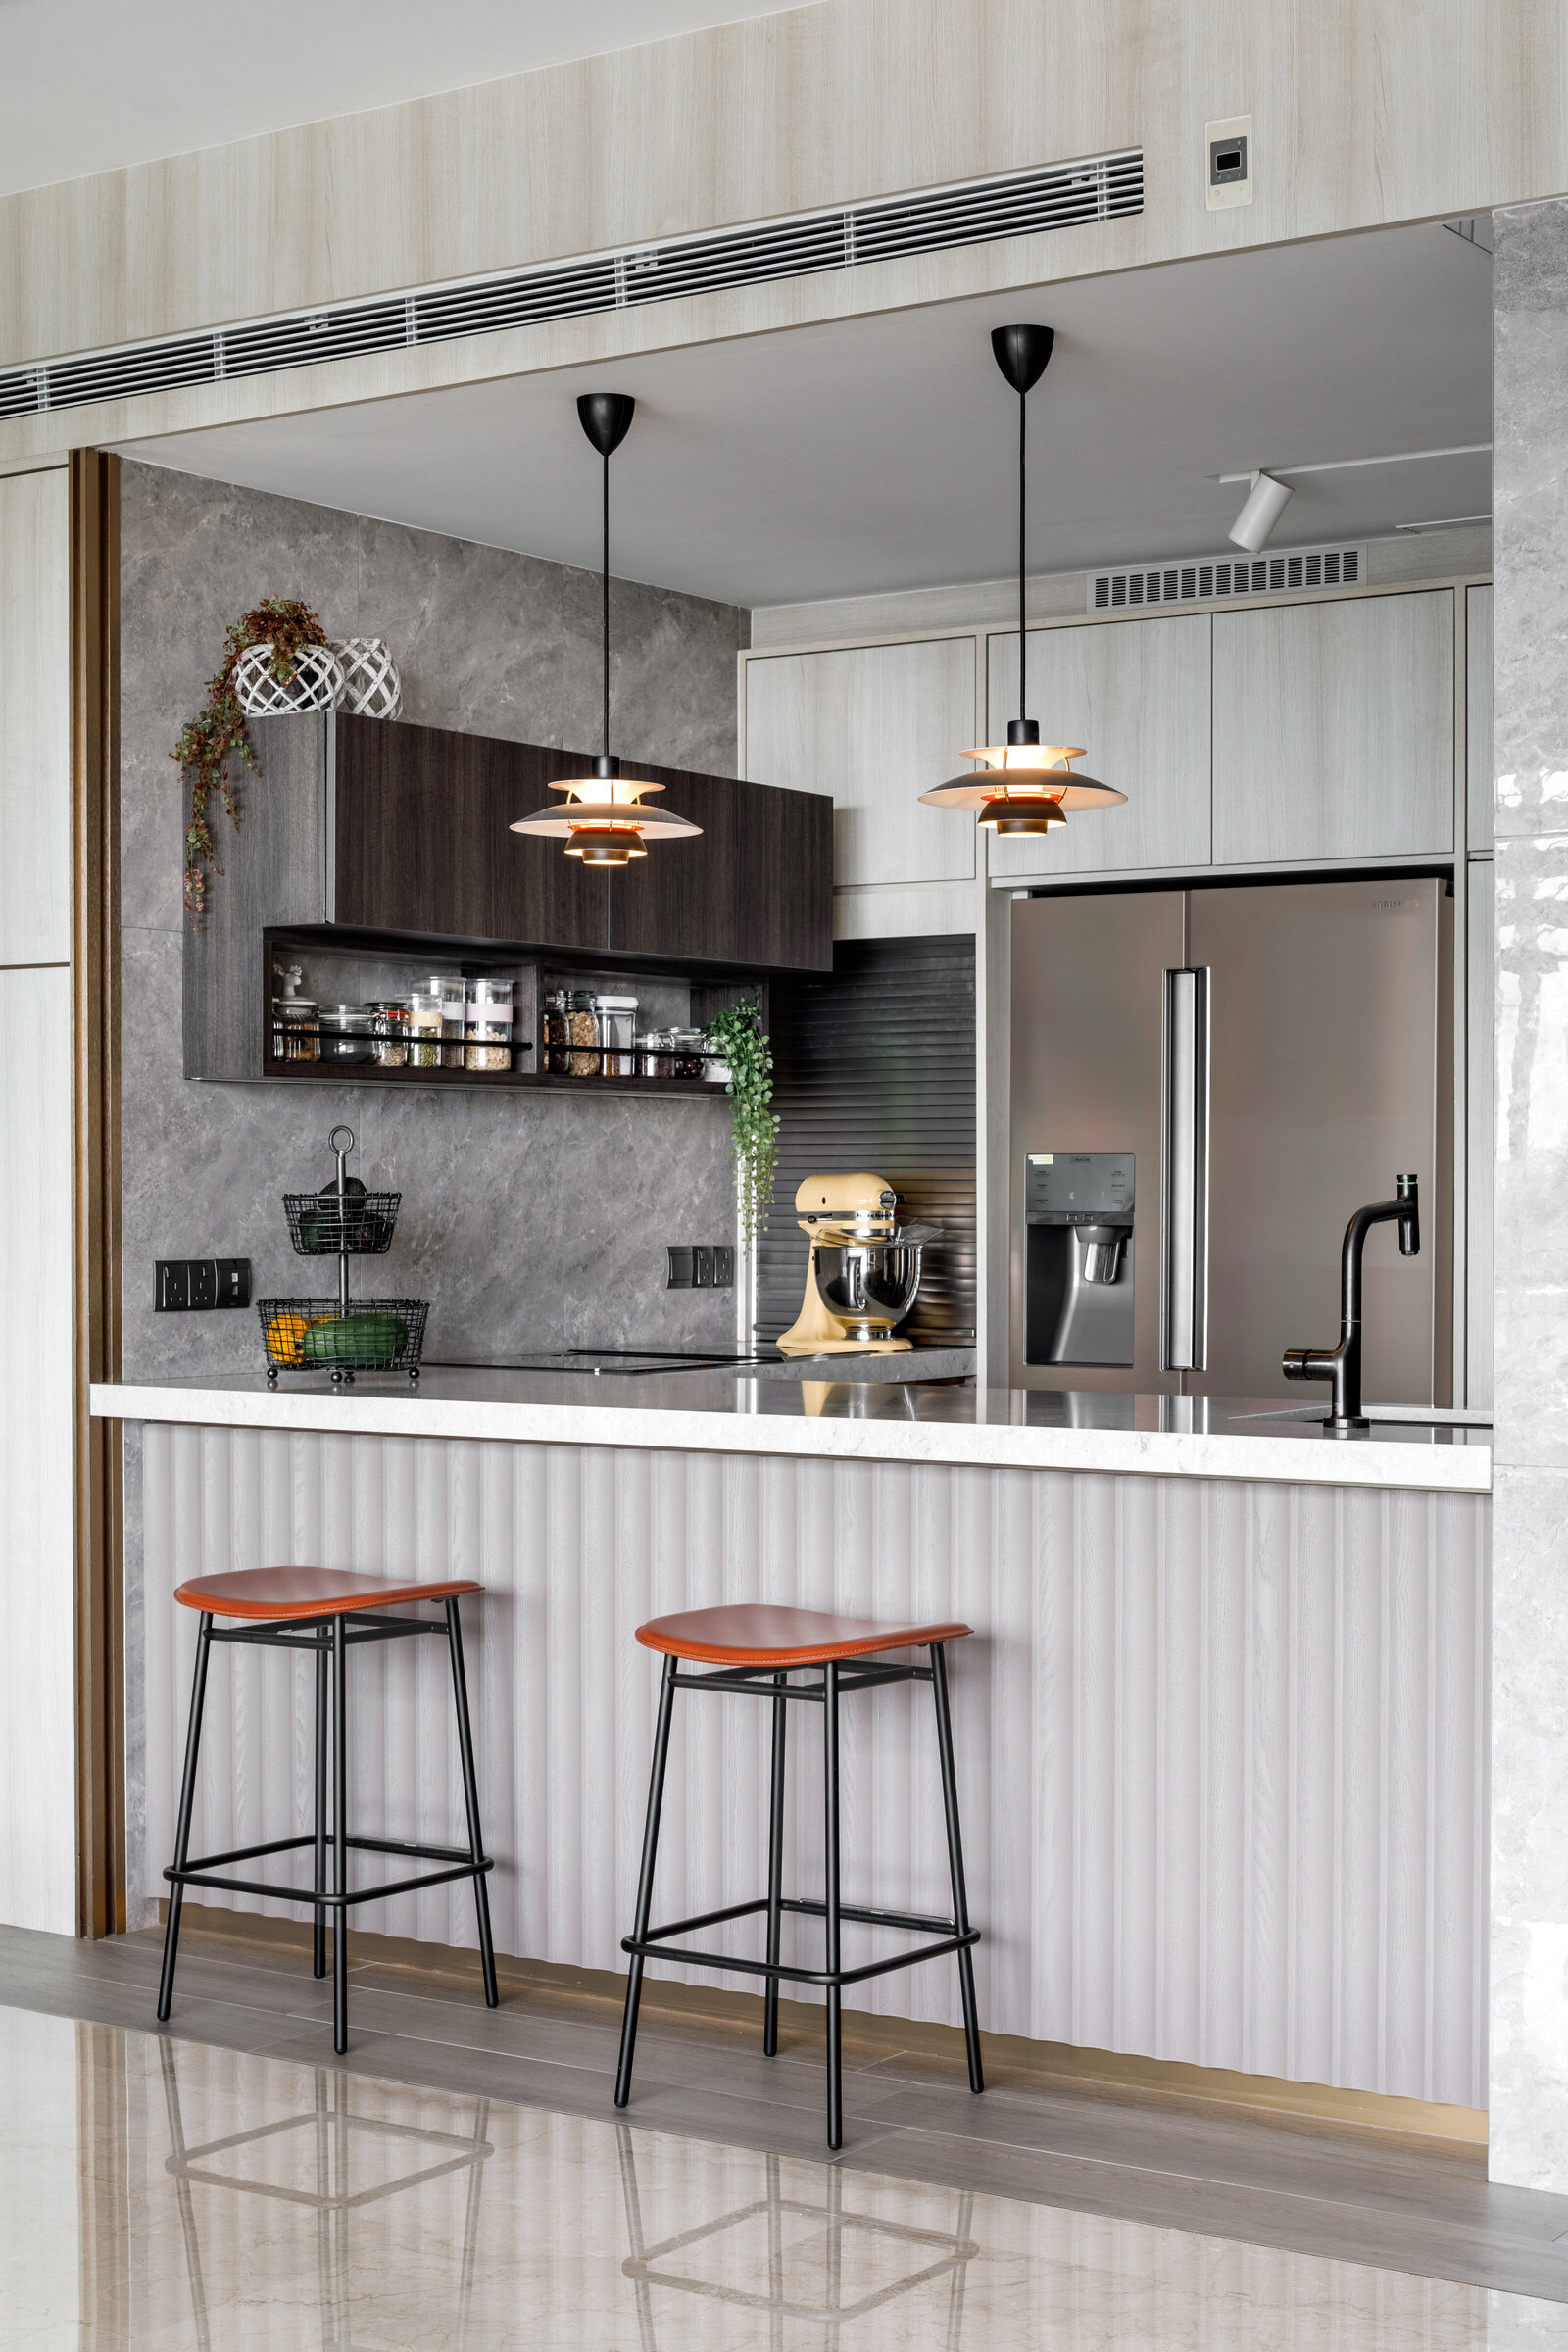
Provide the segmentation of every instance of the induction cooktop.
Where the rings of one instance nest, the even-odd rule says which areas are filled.
[[[527,1371],[591,1375],[648,1376],[659,1373],[740,1367],[769,1360],[758,1355],[653,1349],[576,1348],[562,1351],[529,1353],[502,1359],[423,1359],[431,1367]]]

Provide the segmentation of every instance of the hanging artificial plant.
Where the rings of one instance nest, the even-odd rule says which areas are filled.
[[[777,1151],[778,1116],[770,1110],[772,1092],[772,1057],[767,1034],[761,1027],[760,1002],[754,998],[728,1007],[707,1026],[706,1036],[710,1048],[723,1055],[731,1074],[726,1090],[732,1102],[732,1151],[735,1162],[738,1208],[744,1248],[753,1251],[763,1216],[770,1200]]]
[[[225,629],[223,666],[207,684],[204,707],[182,729],[172,753],[190,788],[190,812],[184,838],[183,895],[186,912],[193,921],[199,920],[206,905],[207,869],[220,873],[208,812],[209,797],[216,789],[231,821],[238,824],[238,811],[226,763],[231,754],[241,758],[253,772],[260,773],[233,680],[239,658],[251,645],[268,641],[272,649],[269,671],[283,686],[293,682],[300,650],[329,642],[316,612],[298,600],[267,598]]]

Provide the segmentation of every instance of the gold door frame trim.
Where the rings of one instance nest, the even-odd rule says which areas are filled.
[[[73,1182],[77,1870],[77,1934],[94,1938],[125,1928],[122,1449],[121,1424],[90,1418],[88,1385],[121,1377],[119,708],[119,459],[89,448],[70,455],[71,593]]]

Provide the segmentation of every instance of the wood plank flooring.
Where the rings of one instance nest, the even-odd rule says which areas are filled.
[[[1568,2302],[1568,2198],[1490,2185],[1482,2149],[1373,2129],[1233,2110],[1175,2096],[1048,2082],[995,2065],[984,2097],[970,2095],[960,2064],[857,2040],[847,2018],[844,2163],[900,2177]],[[351,2046],[342,2070],[610,2119],[619,2010],[603,1997],[505,1984],[499,2012],[484,2009],[477,1981],[406,1970],[371,1959],[351,1970]],[[793,2156],[825,2159],[821,2045],[810,2030],[787,2029],[777,2060],[763,2060],[755,2034],[721,2020],[644,2010],[629,2121],[648,2128]],[[292,1949],[185,1932],[171,2034],[330,2066],[330,1991]],[[0,2004],[153,2032],[161,1936],[150,1931],[93,1943],[0,1927]]]

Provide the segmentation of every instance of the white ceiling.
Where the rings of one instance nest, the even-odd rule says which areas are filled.
[[[0,195],[183,153],[779,11],[783,0],[0,0]]]
[[[640,404],[632,432],[613,462],[613,570],[622,575],[752,607],[999,577],[1013,560],[1017,408],[991,361],[989,328],[1015,318],[1045,320],[1058,333],[1052,367],[1031,399],[1031,571],[1074,570],[1094,563],[1218,552],[1246,491],[1211,479],[1221,473],[1489,441],[1491,430],[1491,261],[1485,250],[1434,224],[1217,258],[655,355],[128,445],[127,456],[583,565],[598,564],[598,464],[576,424],[573,396],[587,387],[630,391]],[[1387,533],[1399,523],[1488,513],[1491,461],[1471,456],[1303,476],[1271,546]]]

